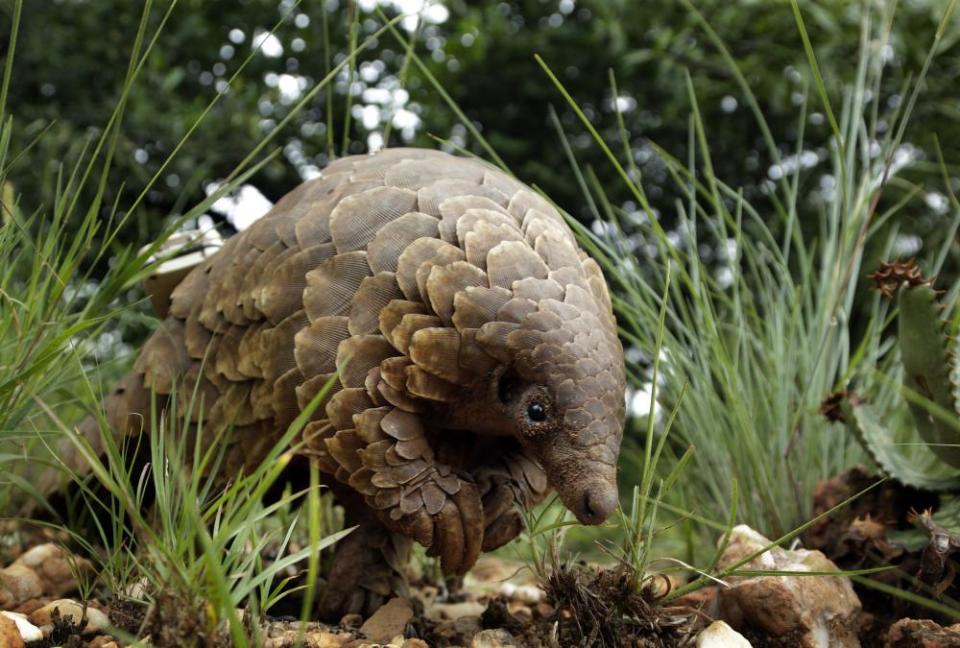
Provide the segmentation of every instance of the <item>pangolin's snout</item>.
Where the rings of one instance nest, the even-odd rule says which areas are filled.
[[[581,523],[589,525],[597,525],[603,523],[616,509],[619,502],[617,485],[604,482],[590,483],[576,498],[567,505]]]

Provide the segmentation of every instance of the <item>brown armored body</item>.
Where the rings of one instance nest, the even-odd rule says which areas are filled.
[[[411,538],[429,548],[448,573],[462,573],[473,565],[479,553],[507,543],[521,531],[520,509],[541,500],[551,486],[583,523],[601,523],[617,505],[616,466],[624,414],[624,366],[607,288],[598,265],[579,249],[568,226],[549,203],[521,183],[485,163],[427,150],[389,149],[374,155],[342,158],[283,198],[268,214],[191,272],[172,294],[169,315],[141,351],[134,368],[107,402],[109,424],[121,434],[139,433],[150,392],[185,399],[199,393],[203,403],[203,436],[211,440],[226,429],[226,474],[260,460],[300,412],[336,374],[334,387],[306,426],[296,450],[316,460],[359,528],[340,543],[322,609],[327,615],[372,609],[404,584],[399,574]]]

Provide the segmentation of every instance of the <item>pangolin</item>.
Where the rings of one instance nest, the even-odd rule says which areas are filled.
[[[333,385],[294,449],[318,463],[357,529],[339,544],[320,613],[368,612],[403,586],[402,567],[412,539],[439,557],[444,572],[458,574],[470,569],[480,553],[508,542],[522,530],[521,510],[541,500],[551,486],[582,523],[599,524],[617,507],[617,462],[624,420],[625,367],[608,290],[598,264],[579,248],[571,231],[554,207],[524,184],[484,162],[429,150],[400,148],[340,159],[281,199],[266,216],[225,243],[221,250],[190,272],[170,295],[169,313],[142,348],[133,369],[107,399],[107,420],[117,434],[141,433],[153,391],[158,398],[203,399],[203,437],[228,443],[222,469],[226,474],[259,461],[324,385]]]

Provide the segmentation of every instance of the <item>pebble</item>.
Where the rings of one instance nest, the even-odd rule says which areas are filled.
[[[738,632],[732,629],[728,624],[723,621],[716,621],[700,632],[696,640],[696,648],[752,648],[752,644]]]
[[[43,634],[40,628],[31,623],[28,619],[26,615],[14,612],[0,611],[0,617],[4,617],[11,620],[15,623],[20,635],[25,642],[39,641],[43,639]]]
[[[395,597],[382,606],[360,627],[360,631],[369,639],[378,643],[387,643],[394,637],[398,635],[402,636],[407,624],[413,618],[413,611],[409,601],[403,598]]]
[[[329,632],[309,632],[302,634],[297,630],[287,630],[279,635],[268,639],[263,644],[264,648],[289,648],[295,646],[303,646],[307,648],[342,648],[350,639],[350,635],[344,634],[336,634]]]
[[[484,630],[476,634],[473,638],[471,644],[471,648],[496,648],[513,647],[517,646],[514,637],[508,632],[500,628],[495,630]]]
[[[54,621],[54,610],[58,611],[62,619],[69,618],[75,624],[79,624],[86,613],[86,623],[82,629],[82,634],[89,634],[106,630],[110,626],[109,618],[100,610],[87,606],[85,610],[83,605],[70,599],[61,599],[52,602],[33,612],[29,617],[30,621],[39,626],[52,628]]]
[[[501,585],[501,593],[508,598],[530,605],[540,602],[544,597],[544,592],[538,587],[531,585],[517,585],[508,582]]]
[[[21,636],[16,623],[7,616],[0,616],[0,648],[24,648],[24,642]]]
[[[931,620],[902,618],[889,628],[886,646],[890,648],[950,648],[960,645],[960,624],[947,627],[943,627]]]
[[[340,621],[340,625],[343,627],[356,627],[360,626],[363,622],[363,618],[360,614],[354,613],[350,613],[343,616]]]
[[[423,615],[430,619],[438,621],[456,619],[467,617],[479,617],[486,610],[486,605],[474,600],[470,600],[457,603],[436,603],[428,608]]]
[[[14,608],[25,601],[42,596],[42,585],[40,579],[33,569],[23,565],[13,564],[0,570],[0,608]]]
[[[412,638],[404,641],[401,648],[430,648],[428,644],[424,640],[417,638]]]
[[[109,635],[99,635],[93,639],[87,644],[86,648],[119,648],[117,642]]]
[[[14,561],[13,565],[20,565],[32,569],[40,579],[42,592],[46,595],[54,597],[73,591],[77,588],[77,576],[93,572],[93,566],[88,560],[74,555],[66,551],[61,547],[52,543],[46,543],[34,547],[25,552]]]
[[[548,618],[552,616],[555,612],[554,608],[551,604],[544,602],[540,602],[534,609],[534,614],[535,618],[542,619]]]

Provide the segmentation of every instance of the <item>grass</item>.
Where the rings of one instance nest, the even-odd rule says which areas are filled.
[[[817,411],[824,394],[855,379],[875,384],[874,370],[895,372],[896,357],[882,337],[885,309],[862,283],[867,242],[889,254],[897,231],[895,220],[902,217],[920,189],[898,179],[892,162],[910,110],[891,116],[896,125],[879,144],[879,156],[869,152],[878,117],[879,85],[881,70],[874,53],[884,45],[892,15],[875,25],[866,14],[855,81],[845,92],[825,172],[837,183],[832,197],[810,205],[800,192],[804,179],[798,164],[769,190],[776,213],[764,213],[712,172],[709,136],[700,117],[695,90],[688,82],[691,111],[690,148],[684,161],[653,143],[684,201],[676,203],[677,228],[665,233],[652,209],[647,211],[649,224],[629,235],[629,215],[611,205],[603,188],[592,181],[591,169],[580,169],[571,153],[573,171],[608,234],[599,237],[580,226],[582,239],[607,271],[617,294],[616,307],[625,339],[643,351],[660,349],[653,362],[662,362],[661,403],[677,407],[672,436],[680,453],[692,445],[695,453],[683,478],[680,505],[723,518],[736,508],[737,518],[775,536],[785,533],[807,518],[814,483],[863,459],[851,440],[821,418]],[[632,179],[606,144],[598,141],[641,205],[648,205],[641,186]],[[849,319],[865,304],[872,317],[859,333]],[[798,113],[796,156],[804,150],[805,103]],[[895,185],[900,194],[882,214],[878,208],[881,195]],[[664,308],[667,314],[662,346],[653,323]],[[630,372],[639,385],[653,379],[640,365]],[[719,262],[707,262],[698,251],[702,249],[721,250]],[[545,62],[540,63],[567,101],[571,100]],[[630,245],[640,240],[649,248],[648,254],[635,255]],[[890,395],[889,386],[875,385],[880,395]],[[939,269],[945,250],[931,262]],[[580,112],[586,130],[599,137]],[[676,277],[668,283],[668,267]]]
[[[709,136],[700,113],[696,89],[687,78],[690,112],[689,149],[682,154],[654,147],[682,199],[673,206],[676,226],[666,231],[649,202],[632,157],[622,114],[617,116],[622,141],[608,144],[542,58],[545,77],[581,121],[647,216],[639,230],[628,212],[613,203],[590,167],[581,167],[557,118],[559,144],[569,154],[570,173],[603,229],[599,235],[571,220],[586,247],[610,278],[624,342],[643,356],[629,366],[633,387],[651,390],[651,410],[632,423],[623,458],[629,502],[603,533],[602,555],[630,568],[636,590],[653,585],[655,547],[686,546],[679,569],[700,575],[683,592],[738,572],[717,570],[719,554],[735,523],[746,522],[783,544],[808,525],[814,483],[864,459],[853,440],[817,413],[823,396],[855,379],[880,398],[896,398],[897,361],[884,334],[888,308],[862,286],[868,245],[890,254],[901,218],[923,191],[900,177],[895,155],[939,40],[935,42],[904,107],[888,114],[882,106],[880,52],[888,41],[893,15],[865,13],[857,67],[838,107],[832,105],[797,3],[792,4],[819,103],[828,115],[832,136],[821,172],[835,180],[831,197],[810,198],[805,172],[790,160],[804,151],[810,98],[798,108],[796,150],[782,152],[742,74],[717,33],[702,19],[705,35],[730,67],[783,174],[769,185],[768,212],[714,174]],[[285,450],[306,418],[292,426],[265,463],[225,488],[211,477],[223,455],[158,433],[143,441],[152,469],[132,474],[124,447],[108,443],[104,457],[70,429],[84,412],[97,412],[101,386],[122,367],[100,366],[94,353],[98,339],[128,307],[123,296],[149,272],[148,253],[118,252],[108,245],[136,210],[100,204],[127,97],[156,38],[146,33],[152,6],[147,1],[118,105],[100,137],[90,141],[83,163],[58,178],[60,200],[41,212],[22,214],[13,192],[4,191],[0,249],[0,350],[0,472],[6,475],[0,511],[25,493],[41,503],[44,495],[35,488],[37,471],[70,474],[82,464],[91,467],[93,479],[76,478],[96,531],[94,539],[74,538],[101,561],[101,586],[115,595],[145,581],[147,595],[165,591],[178,608],[196,610],[194,621],[207,632],[227,632],[236,646],[257,642],[235,610],[243,605],[255,619],[294,591],[286,580],[292,567],[306,573],[302,616],[310,613],[322,549],[340,538],[312,473],[311,488],[265,503],[261,496],[277,481]],[[397,17],[359,44],[354,13],[350,52],[247,157],[217,193],[169,225],[168,233],[255,174],[273,137],[346,66],[350,68],[366,42],[389,32],[407,53],[403,76],[419,70],[495,162],[502,161],[393,25]],[[555,502],[530,513],[521,549],[544,580],[571,560],[559,547],[576,526]],[[13,164],[5,91],[14,68],[15,29],[0,94],[0,185]],[[83,269],[108,254],[115,256],[109,274],[97,281]],[[153,429],[169,430],[178,426],[178,412],[154,413]],[[44,452],[69,438],[77,464]],[[91,204],[79,205],[77,197],[88,182],[100,188]],[[946,259],[947,248],[933,252],[929,267],[936,271]],[[163,599],[151,597],[155,619],[166,619]],[[79,236],[67,241],[64,223],[80,221]],[[870,320],[855,327],[850,319],[865,309]],[[151,508],[143,505],[147,485],[156,496]],[[881,118],[894,125],[878,136]],[[700,249],[721,252],[709,261]]]
[[[808,525],[814,484],[866,459],[851,439],[818,413],[824,394],[855,383],[879,403],[898,399],[899,358],[884,335],[888,309],[864,284],[869,245],[883,257],[891,256],[901,220],[924,189],[897,177],[904,167],[895,162],[904,132],[956,3],[947,6],[936,36],[904,108],[884,115],[880,90],[883,66],[877,55],[887,44],[893,14],[865,12],[854,82],[844,90],[841,107],[833,109],[797,2],[791,3],[819,99],[833,131],[826,174],[835,182],[832,194],[814,203],[800,191],[805,179],[798,164],[769,186],[774,213],[764,212],[714,174],[709,140],[689,76],[687,85],[692,116],[685,160],[651,142],[682,198],[675,206],[676,228],[666,233],[648,202],[635,168],[629,173],[544,60],[537,61],[645,211],[647,225],[631,229],[631,215],[613,205],[591,170],[579,167],[558,120],[554,119],[577,179],[597,221],[605,224],[601,236],[572,221],[587,248],[602,264],[617,293],[615,304],[624,338],[652,359],[652,371],[636,365],[630,371],[636,385],[660,390],[662,406],[673,410],[662,427],[661,445],[669,429],[675,457],[650,465],[655,417],[648,416],[646,435],[633,447],[642,454],[641,486],[646,486],[657,469],[667,484],[676,479],[678,466],[687,465],[674,492],[645,493],[652,507],[646,528],[653,531],[652,513],[668,502],[688,547],[687,556],[700,576],[670,595],[669,599],[737,573],[747,560],[717,573],[718,553],[709,551],[719,521],[727,518],[720,548],[724,547],[734,522],[745,522],[775,539],[770,548],[799,536]],[[957,618],[960,614],[951,602],[937,602],[897,587],[884,591]],[[759,105],[719,37],[704,20],[703,26],[741,84],[751,108]],[[929,268],[938,273],[960,221],[954,214],[944,247],[927,252]],[[796,157],[805,149],[804,130],[809,108],[806,100],[798,111]],[[630,564],[645,569],[652,537],[646,537]],[[703,249],[731,251],[712,264],[699,253]],[[761,112],[755,111],[759,129],[774,143]],[[777,167],[785,170],[787,159],[772,146]],[[856,327],[852,316],[867,311],[871,317]],[[877,135],[881,118],[891,122],[884,136]],[[864,574],[850,573],[862,584],[874,583]],[[617,115],[624,143],[627,139],[622,119]],[[653,326],[665,316],[666,326]]]

